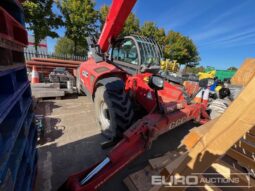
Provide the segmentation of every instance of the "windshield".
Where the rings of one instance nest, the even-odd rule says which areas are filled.
[[[158,45],[154,40],[147,38],[146,38],[139,36],[134,36],[136,39],[138,43],[141,56],[141,65],[147,66],[158,65],[158,66],[160,65],[160,61],[162,57],[162,54],[160,49]]]
[[[116,44],[112,52],[112,56],[113,60],[118,61],[120,61],[128,63],[135,65],[139,64],[138,63],[138,55],[137,48],[133,40],[131,39],[125,39],[126,40],[122,41],[121,42]]]

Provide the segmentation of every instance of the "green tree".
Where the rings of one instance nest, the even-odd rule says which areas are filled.
[[[101,31],[103,27],[107,17],[109,10],[109,6],[105,5],[104,5],[100,8],[99,13],[99,17],[100,25]]]
[[[57,54],[70,56],[74,55],[74,42],[70,39],[66,37],[61,37],[63,38],[59,38],[55,46],[55,51],[53,51]],[[78,44],[77,49],[76,55],[80,56],[84,56],[86,54],[86,50],[85,47],[83,47],[79,45]]]
[[[54,14],[52,10],[53,0],[28,0],[23,3],[23,4],[25,16],[25,22],[26,20],[28,30],[32,31],[34,35],[35,41],[35,46],[36,52],[39,42],[48,36],[54,38],[58,37],[58,35],[54,30],[58,28],[61,24],[62,26],[62,21],[61,16]]]
[[[126,21],[125,22],[124,26],[120,35],[121,37],[129,35],[134,34],[140,33],[138,32],[140,31],[139,24],[139,19],[136,17],[134,13],[130,13]],[[105,22],[109,11],[109,7],[107,5],[103,5],[100,9],[99,14],[99,18],[101,26],[101,30]]]
[[[162,28],[159,29],[153,22],[145,22],[143,26],[142,26],[140,30],[141,35],[148,37],[153,38],[160,44],[158,45],[164,46],[165,44],[165,30]]]
[[[166,38],[165,30],[163,28],[159,28],[156,32],[155,37],[156,41],[158,42],[160,46],[164,47],[165,46]]]
[[[123,29],[121,33],[121,36],[125,36],[133,34],[138,34],[140,30],[139,24],[139,20],[135,15],[134,13],[130,13],[130,14],[125,22]]]
[[[196,47],[192,40],[189,38],[180,34],[180,33],[172,31],[170,31],[167,35],[165,41],[164,53],[165,57],[170,59],[173,60],[177,60],[178,63],[183,64],[191,63],[195,63],[199,62],[200,58]]]
[[[156,33],[158,29],[156,25],[152,22],[145,22],[143,26],[142,26],[140,30],[141,30],[141,35],[148,37],[153,37],[153,39],[156,35]]]
[[[64,0],[60,1],[59,6],[63,15],[65,23],[66,32],[66,36],[72,40],[73,40],[74,44],[74,53],[77,54],[77,47],[79,46],[86,47],[86,37],[90,35],[91,33],[95,33],[97,28],[96,23],[98,19],[98,12],[94,9],[95,5],[95,2],[91,0]]]

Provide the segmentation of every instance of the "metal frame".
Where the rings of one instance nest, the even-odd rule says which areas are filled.
[[[134,75],[138,73],[141,73],[142,58],[141,54],[141,50],[150,54],[152,53],[155,58],[159,58],[158,62],[159,61],[160,63],[160,58],[162,58],[162,52],[158,44],[155,40],[146,37],[135,35],[131,35],[133,36],[127,36],[123,38],[116,40],[112,47],[110,60],[115,63],[128,68],[135,69],[135,71],[134,73],[130,72],[127,73],[132,73],[130,74]],[[118,60],[114,60],[113,57],[113,51],[115,47],[116,43],[117,44],[125,41],[127,39],[131,39],[135,44],[138,55],[138,64],[136,65],[125,62],[120,61]],[[157,51],[153,50],[151,46],[145,46],[148,44],[153,45]],[[141,42],[142,46],[137,42]]]

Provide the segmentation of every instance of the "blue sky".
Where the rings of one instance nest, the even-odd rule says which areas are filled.
[[[154,21],[158,26],[163,28],[167,31],[172,30],[180,32],[184,35],[189,36],[194,41],[198,48],[200,54],[201,60],[200,64],[204,66],[213,66],[219,69],[225,69],[231,66],[239,67],[245,58],[251,57],[255,57],[255,0],[138,0],[133,10],[140,20],[140,24],[142,24],[146,21]],[[104,4],[110,5],[112,0],[96,0],[96,9],[98,9]],[[49,51],[53,51],[56,40],[48,38]],[[60,36],[63,36],[65,31],[62,27],[58,32]],[[56,7],[54,7],[53,11],[57,11]]]

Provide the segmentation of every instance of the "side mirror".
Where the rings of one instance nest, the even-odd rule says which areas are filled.
[[[156,99],[156,107],[158,111],[159,109],[159,112],[162,112],[162,110],[160,106],[158,94],[158,90],[162,90],[164,87],[164,79],[162,77],[154,75],[153,75],[149,78],[149,82],[148,84],[150,88],[154,90]]]
[[[149,87],[156,91],[158,90],[162,90],[164,87],[164,79],[162,77],[153,75],[153,77],[152,75],[149,79],[149,84],[148,82]]]

